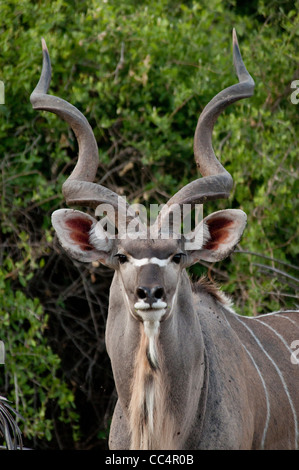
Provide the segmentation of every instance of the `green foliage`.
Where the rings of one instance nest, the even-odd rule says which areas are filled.
[[[73,429],[73,437],[76,438],[77,426],[77,415],[74,409],[74,396],[65,383],[61,379],[60,359],[51,350],[44,335],[47,328],[47,316],[43,314],[43,309],[38,299],[28,299],[22,291],[12,291],[8,282],[5,289],[1,290],[0,326],[1,336],[5,339],[6,357],[5,367],[8,381],[13,387],[12,397],[22,411],[22,415],[26,416],[23,432],[27,438],[44,438],[51,440],[53,428],[53,423],[46,416],[49,403],[54,399],[61,411],[59,419],[68,423],[75,423]]]
[[[87,375],[99,361],[97,348],[103,349],[102,303],[104,311],[109,285],[105,284],[106,270],[78,267],[64,257],[54,243],[49,214],[63,205],[61,186],[76,161],[77,146],[73,134],[55,115],[32,111],[29,97],[39,77],[42,59],[40,39],[45,38],[51,55],[53,74],[50,92],[71,102],[85,113],[94,130],[99,147],[99,181],[120,194],[125,194],[130,202],[162,203],[182,186],[198,176],[193,158],[193,135],[200,111],[219,90],[236,82],[232,64],[231,31],[236,28],[244,61],[256,84],[254,97],[230,106],[217,121],[213,137],[215,151],[234,179],[235,187],[229,200],[209,203],[203,214],[227,207],[241,208],[248,214],[248,225],[238,251],[226,261],[212,266],[197,265],[190,271],[195,277],[206,271],[222,284],[224,290],[232,295],[238,312],[251,315],[284,308],[292,308],[298,304],[298,156],[298,106],[291,103],[291,82],[298,78],[298,2],[261,1],[245,4],[237,0],[181,1],[158,0],[138,2],[133,0],[47,1],[9,0],[0,4],[0,79],[5,83],[5,104],[0,106],[1,226],[0,318],[1,338],[5,342],[8,354],[3,385],[27,422],[22,430],[27,438],[53,439],[54,420],[49,410],[57,408],[56,415],[74,430],[75,438],[82,427],[74,407],[82,406],[82,389],[92,402]],[[70,320],[68,313],[77,302],[93,323],[92,328],[80,318],[75,329],[89,334],[79,345],[74,326],[75,312]],[[94,435],[105,436],[111,400],[107,398],[107,405],[99,414]],[[71,358],[82,357],[91,362],[71,364]],[[109,386],[96,383],[93,388],[109,390]],[[108,367],[98,375],[111,376]],[[84,288],[79,300],[78,288],[83,282]],[[95,350],[90,349],[94,340]]]

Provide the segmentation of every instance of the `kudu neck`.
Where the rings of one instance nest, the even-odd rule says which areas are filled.
[[[131,419],[132,393],[135,394],[133,403],[139,400],[148,377],[152,377],[151,382],[158,384],[155,393],[156,406],[159,400],[164,401],[159,412],[151,411],[156,416],[169,416],[167,427],[173,431],[169,433],[175,437],[175,441],[164,442],[165,448],[180,448],[190,437],[201,398],[201,393],[204,386],[205,374],[205,362],[203,338],[198,316],[194,309],[192,289],[187,274],[183,272],[177,287],[176,300],[170,316],[160,323],[158,333],[155,339],[157,351],[157,369],[148,361],[147,348],[148,344],[143,324],[135,319],[128,310],[126,297],[120,277],[116,274],[111,285],[110,304],[106,333],[107,349],[110,357],[119,400],[123,409],[129,420]],[[166,433],[163,421],[160,425],[161,435]],[[167,394],[159,395],[158,386],[162,390],[167,390]],[[153,435],[160,432],[155,429]],[[156,427],[156,417],[153,421]],[[142,385],[142,376],[145,382]]]

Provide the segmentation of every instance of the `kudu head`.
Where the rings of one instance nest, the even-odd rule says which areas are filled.
[[[201,221],[190,236],[177,236],[175,224],[169,229],[169,222],[174,208],[181,209],[187,204],[192,209],[195,205],[220,198],[228,198],[234,181],[215,156],[212,145],[212,131],[217,118],[224,109],[235,101],[253,95],[254,82],[245,67],[239,49],[235,31],[233,31],[233,49],[234,63],[239,82],[225,89],[216,95],[204,109],[198,121],[194,138],[194,151],[196,163],[203,177],[183,186],[163,207],[154,223],[149,229],[143,224],[138,215],[126,201],[111,190],[93,182],[96,176],[98,164],[98,149],[92,130],[85,117],[73,106],[60,98],[47,94],[51,76],[50,59],[46,45],[43,39],[43,65],[40,79],[30,98],[34,109],[45,110],[55,113],[68,122],[75,134],[78,141],[79,152],[78,161],[72,173],[63,185],[63,194],[68,205],[90,206],[103,214],[113,212],[118,231],[117,236],[112,236],[108,229],[95,218],[78,210],[64,209],[55,211],[52,216],[52,222],[61,244],[70,256],[82,262],[98,261],[114,269],[121,280],[123,300],[127,304],[127,309],[135,319],[143,322],[146,330],[171,316],[182,277],[182,270],[200,260],[217,261],[224,259],[231,253],[242,235],[246,222],[246,214],[239,210],[222,210],[208,216]],[[163,236],[168,229],[168,237]]]

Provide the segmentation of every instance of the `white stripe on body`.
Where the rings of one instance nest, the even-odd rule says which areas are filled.
[[[252,355],[248,350],[244,344],[242,342],[240,338],[239,338],[242,345],[245,351],[249,357],[253,364],[261,380],[265,395],[266,405],[266,416],[264,429],[260,446],[262,451],[264,449],[265,441],[269,425],[270,419],[270,403],[269,396],[266,384],[261,372]],[[230,308],[224,307],[235,317],[239,316]],[[224,315],[225,320],[229,327],[233,330],[233,329],[226,315]]]
[[[298,447],[298,426],[297,417],[293,402],[289,393],[289,391],[285,381],[281,372],[275,361],[273,359],[265,349],[260,341],[250,328],[246,323],[246,322],[241,320],[241,318],[244,320],[251,317],[243,317],[236,315],[236,319],[242,324],[244,325],[256,342],[260,348],[270,361],[273,365],[277,372],[279,376],[283,386],[283,388],[286,394],[293,414],[294,419],[295,437],[295,449],[299,448]]]

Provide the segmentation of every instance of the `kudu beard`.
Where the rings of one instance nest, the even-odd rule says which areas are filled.
[[[123,197],[119,199],[117,210],[114,205],[106,204],[99,204],[95,211],[95,216],[100,217],[94,229],[96,234],[99,238],[103,238],[103,229],[110,239],[124,239],[128,238],[133,240],[150,239],[185,239],[185,250],[193,250],[201,248],[205,235],[205,226],[203,223],[203,204],[185,204],[181,205],[177,204],[172,204],[169,208],[167,214],[163,221],[163,225],[159,226],[155,223],[161,210],[165,209],[166,205],[160,204],[150,204],[148,211],[145,205],[137,203],[127,206],[126,199],[127,198]],[[133,213],[137,216],[128,222],[128,215]]]

